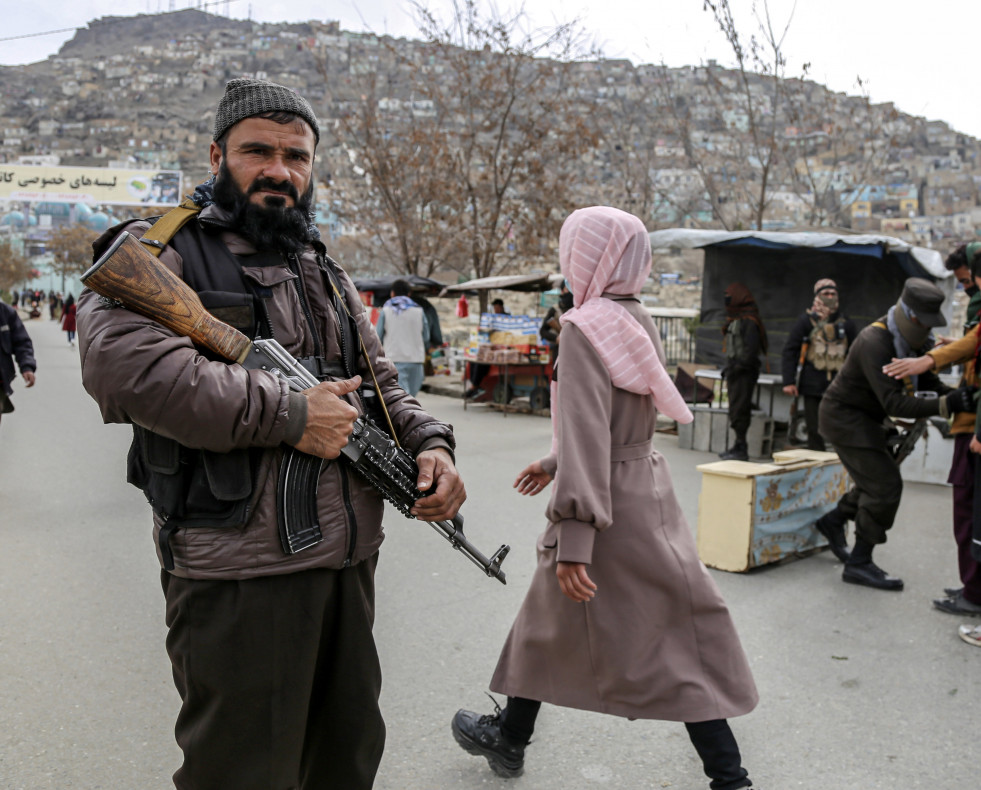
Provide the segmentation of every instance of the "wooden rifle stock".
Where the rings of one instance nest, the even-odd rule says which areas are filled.
[[[247,336],[208,313],[195,292],[162,264],[131,234],[123,231],[91,268],[81,276],[82,284],[101,296],[117,301],[127,308],[157,322],[225,359],[242,363],[249,353],[252,344]]]

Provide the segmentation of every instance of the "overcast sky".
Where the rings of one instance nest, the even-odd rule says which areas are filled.
[[[893,101],[902,112],[946,121],[957,130],[981,138],[981,102],[978,98],[977,75],[981,58],[975,40],[981,25],[981,0],[931,0],[920,4],[864,0],[768,0],[775,27],[784,29],[796,4],[785,40],[789,76],[797,76],[803,63],[811,63],[811,77],[838,91],[857,93],[856,77],[862,77],[874,101]],[[700,0],[670,0],[663,2],[632,0],[529,0],[525,4],[533,26],[545,27],[577,17],[608,57],[626,57],[635,63],[700,64],[711,58],[731,65],[732,53]],[[409,1],[393,0],[222,0],[208,5],[209,12],[268,21],[339,20],[344,29],[412,37],[416,30]],[[101,16],[152,13],[198,5],[197,0],[44,0],[40,2],[6,2],[0,39],[82,26]],[[0,65],[32,63],[56,52],[71,32],[0,41]],[[756,30],[752,0],[731,0],[746,38]],[[452,0],[427,0],[431,8],[449,8]],[[497,8],[513,9],[519,4],[498,0]]]

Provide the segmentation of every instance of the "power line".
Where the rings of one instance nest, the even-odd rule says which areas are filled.
[[[4,42],[44,36],[76,31],[86,26],[82,25],[78,26],[41,32],[24,34],[6,37],[0,37],[0,43]],[[199,3],[195,8],[201,10],[214,6],[226,5],[226,15],[228,12],[228,4],[238,2],[240,0],[210,0],[207,2]],[[162,16],[172,13],[178,13],[185,8],[180,10],[164,12],[157,14]]]
[[[16,40],[49,35],[67,32],[72,32],[81,28],[79,27],[72,27],[70,28],[66,28],[36,33],[24,34],[13,36],[0,38],[0,42]]]

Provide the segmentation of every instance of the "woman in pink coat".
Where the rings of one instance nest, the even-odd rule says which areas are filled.
[[[694,541],[677,501],[665,459],[651,447],[658,410],[684,423],[693,418],[668,376],[657,330],[637,296],[652,267],[649,237],[640,219],[612,207],[591,207],[572,213],[560,233],[560,266],[574,296],[574,308],[563,314],[562,354],[553,388],[554,447],[549,455],[523,469],[515,484],[521,494],[537,494],[555,480],[546,514],[548,525],[538,542],[538,565],[528,592],[504,646],[490,686],[508,697],[507,707],[488,716],[459,710],[451,723],[455,739],[468,752],[485,757],[498,776],[518,776],[523,772],[524,756],[542,702],[636,719],[657,719],[684,722],[714,790],[734,790],[752,786],[727,719],[750,712],[759,700],[750,670],[724,601],[697,555]]]

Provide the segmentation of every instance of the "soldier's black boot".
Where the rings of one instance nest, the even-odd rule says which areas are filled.
[[[855,546],[849,559],[845,564],[842,576],[843,581],[882,590],[895,591],[902,591],[904,587],[903,581],[899,578],[890,576],[872,561],[872,551],[875,545],[867,543],[860,538],[856,538]]]
[[[485,757],[492,771],[498,776],[505,778],[520,777],[523,773],[524,752],[527,742],[521,743],[508,737],[502,730],[502,710],[495,704],[495,714],[484,715],[461,709],[454,716],[451,725],[451,730],[457,743],[466,751],[471,754]]]
[[[845,528],[848,521],[837,508],[819,518],[815,523],[815,529],[827,539],[830,549],[840,561],[847,562],[850,558],[850,553],[848,549]]]
[[[748,447],[745,440],[737,440],[728,451],[718,454],[722,460],[733,460],[748,461]]]

